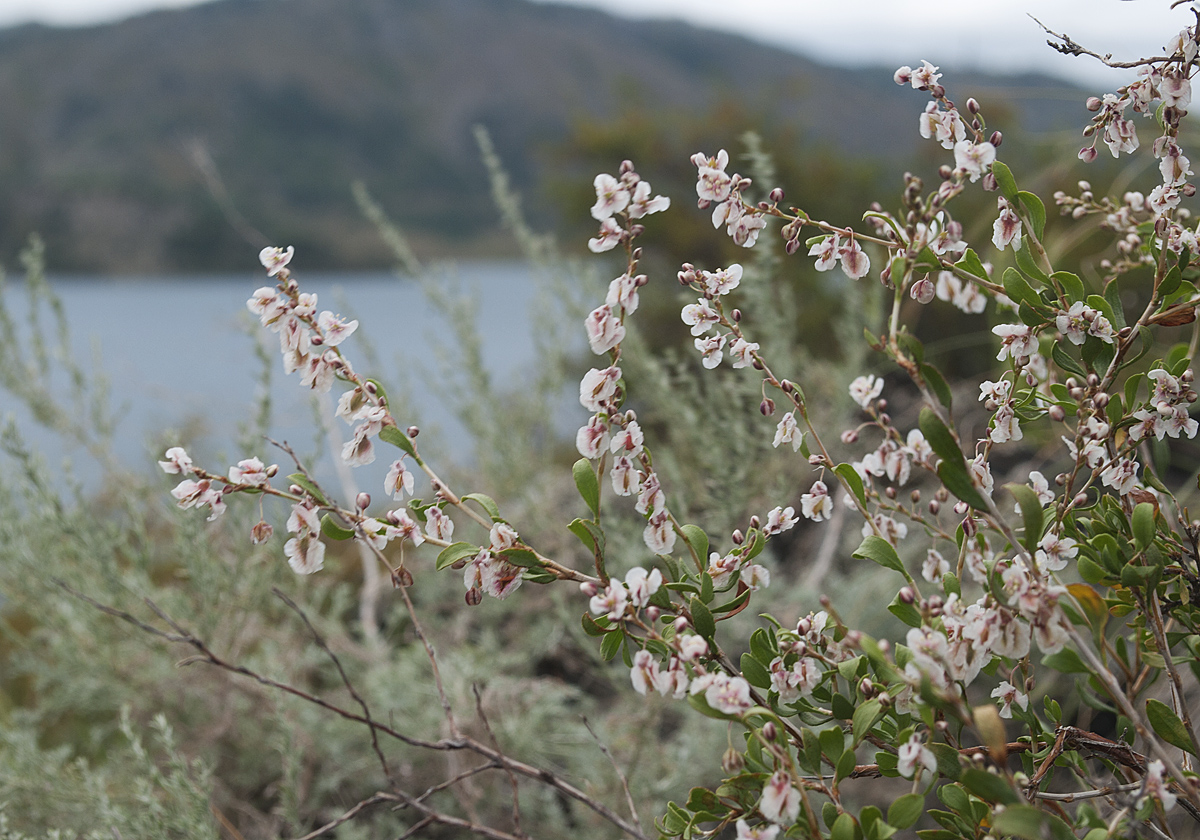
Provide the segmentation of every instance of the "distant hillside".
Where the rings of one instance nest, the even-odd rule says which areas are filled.
[[[426,253],[478,250],[494,244],[495,215],[469,127],[486,124],[530,208],[554,209],[539,175],[548,160],[560,163],[577,125],[615,119],[636,104],[650,114],[717,114],[721,102],[742,103],[749,113],[770,114],[802,144],[820,142],[848,154],[909,154],[916,141],[917,98],[898,96],[889,71],[834,70],[780,50],[677,23],[632,22],[593,11],[514,0],[219,0],[185,10],[156,12],[111,25],[74,29],[25,26],[0,32],[0,259],[7,263],[31,231],[40,231],[48,242],[51,265],[58,270],[138,272],[245,268],[248,245],[206,187],[203,160],[211,161],[239,212],[272,240],[304,247],[308,266],[366,267],[387,264],[388,258],[354,207],[348,184],[362,178]],[[1037,78],[982,82],[1006,87],[1027,128],[1043,131],[1082,123],[1082,96]],[[713,126],[731,148],[748,125]],[[912,127],[911,131],[879,133],[879,125]]]

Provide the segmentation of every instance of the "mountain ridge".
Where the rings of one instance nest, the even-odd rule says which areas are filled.
[[[303,246],[312,266],[356,268],[386,266],[388,257],[354,206],[348,184],[361,178],[426,253],[471,253],[498,245],[484,169],[473,144],[471,125],[485,124],[529,207],[545,207],[545,171],[580,122],[614,119],[637,103],[650,114],[707,114],[724,102],[738,103],[790,128],[801,141],[834,145],[846,154],[910,153],[920,138],[878,134],[878,125],[915,124],[916,99],[896,95],[890,72],[832,69],[782,49],[672,21],[631,21],[591,9],[514,0],[218,0],[198,6],[150,12],[115,23],[75,28],[24,25],[0,31],[0,257],[7,263],[32,231],[44,235],[52,268],[75,271],[144,272],[242,267],[253,236],[238,231],[212,193],[215,175],[235,208],[269,239]],[[1061,115],[1023,107],[1024,118],[1059,125]],[[1046,89],[1045,79],[1005,80],[1024,90]],[[729,126],[730,142],[752,125]],[[537,220],[553,226],[554,214],[543,208]]]

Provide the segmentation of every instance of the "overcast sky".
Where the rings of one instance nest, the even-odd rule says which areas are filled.
[[[703,26],[736,32],[799,51],[816,58],[839,63],[917,64],[923,57],[937,63],[969,63],[987,70],[1014,71],[1033,69],[1092,83],[1119,84],[1124,77],[1087,59],[1057,55],[1045,46],[1045,36],[1027,14],[1033,13],[1050,29],[1070,34],[1076,41],[1099,52],[1132,58],[1158,51],[1168,37],[1194,20],[1186,5],[1172,11],[1168,0],[537,0],[596,7],[632,17],[678,17]],[[199,0],[0,0],[0,27],[32,20],[59,25],[83,25],[110,21],[152,9],[193,5]]]

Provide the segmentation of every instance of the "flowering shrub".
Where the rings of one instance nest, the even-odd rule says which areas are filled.
[[[418,623],[408,591],[424,573],[409,547],[437,546],[435,569],[461,571],[467,604],[515,597],[522,584],[574,583],[581,591],[582,626],[606,660],[622,658],[636,693],[664,695],[729,724],[741,737],[724,757],[720,784],[696,788],[655,822],[660,836],[815,837],[883,839],[921,824],[924,838],[1129,836],[1142,828],[1169,836],[1168,814],[1200,822],[1194,678],[1200,673],[1200,526],[1185,506],[1190,485],[1156,459],[1167,441],[1196,437],[1192,360],[1200,339],[1197,244],[1183,200],[1195,192],[1181,137],[1198,50],[1195,27],[1176,35],[1165,57],[1141,61],[1138,80],[1087,105],[1095,114],[1080,159],[1094,160],[1100,139],[1115,158],[1141,148],[1132,111],[1148,119],[1161,183],[1116,199],[1097,195],[1087,183],[1053,200],[1074,221],[1097,219],[1116,247],[1093,283],[1057,267],[1046,240],[1046,207],[997,157],[1003,136],[988,129],[978,102],[953,103],[934,64],[899,68],[894,81],[929,96],[917,129],[950,153],[933,190],[909,174],[897,213],[873,206],[859,229],[813,218],[775,189],[755,202],[752,180],[732,171],[728,152],[695,154],[697,203],[736,244],[749,248],[777,225],[789,255],[806,254],[819,272],[838,268],[852,282],[875,275],[893,297],[885,327],[866,332],[871,348],[890,362],[845,383],[861,422],[844,431],[816,427],[800,371],[779,371],[737,304],[744,268],[683,266],[676,276],[690,296],[680,314],[705,370],[728,364],[759,381],[778,457],[806,459],[812,483],[725,535],[675,516],[688,487],[668,487],[655,467],[653,434],[640,425],[624,372],[627,326],[638,310],[644,226],[670,206],[628,162],[595,180],[593,252],[623,251],[625,267],[583,325],[597,362],[581,379],[578,399],[591,416],[578,430],[573,478],[588,515],[565,524],[593,560],[585,567],[544,554],[488,495],[454,489],[421,455],[416,427],[403,427],[380,383],[358,372],[343,348],[358,324],[319,308],[292,273],[293,249],[267,248],[259,258],[277,285],[256,290],[248,306],[279,338],[285,369],[315,391],[342,388],[336,413],[354,428],[340,455],[350,467],[375,461],[380,443],[397,450],[382,489],[399,507],[374,515],[368,494],[339,504],[302,465],[277,486],[278,467],[250,457],[221,474],[199,467],[177,446],[160,463],[166,472],[185,476],[173,492],[180,506],[220,516],[233,493],[278,497],[290,505],[284,554],[297,575],[321,571],[327,540],[355,540],[382,563]],[[772,579],[763,551],[803,519],[822,524],[843,504],[862,520],[862,539],[852,556],[878,564],[895,582],[888,610],[906,631],[890,640],[847,626],[829,600],[786,623],[766,614],[748,638],[730,638],[722,623],[747,609]],[[981,436],[970,436],[954,421],[956,394],[905,322],[915,308],[949,304],[969,314],[990,313],[998,365],[993,378],[971,385],[991,417]],[[975,189],[996,193],[992,265],[967,240],[950,207],[959,194]],[[647,559],[620,576],[611,571],[605,531],[626,516],[640,516]],[[1104,733],[1075,724],[1060,675],[1077,675],[1078,700],[1115,721]],[[998,485],[1005,457],[1019,441],[1036,442],[1038,465]],[[885,809],[873,803],[859,779],[906,779]],[[422,818],[498,837],[510,835],[422,806]],[[909,389],[920,401],[913,417],[892,417],[887,392]],[[543,781],[554,777],[478,747],[497,767]],[[1191,342],[1160,351],[1158,333],[1191,324]],[[630,836],[646,837],[640,825],[596,804],[596,810]],[[431,500],[412,499],[418,470],[434,488]],[[835,458],[832,438],[859,453],[852,461]],[[406,739],[363,714],[372,733]],[[249,535],[257,543],[272,537],[265,519]],[[394,786],[378,795],[416,805]]]

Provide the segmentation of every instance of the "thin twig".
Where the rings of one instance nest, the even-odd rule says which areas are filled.
[[[512,818],[515,835],[522,837],[526,836],[521,827],[519,795],[519,787],[516,776],[511,769],[506,767],[505,770],[510,782],[512,797]],[[475,700],[476,711],[486,733],[493,746],[499,751],[500,745],[491,727],[483,708],[481,695],[477,684],[473,683],[472,690]]]
[[[395,781],[392,776],[388,763],[380,747],[376,728],[367,703],[356,689],[346,673],[339,659],[313,625],[303,610],[277,587],[272,587],[272,593],[280,599],[301,618],[319,648],[328,656],[335,666],[343,683],[351,696],[362,710],[370,731],[372,747],[378,759],[385,776],[390,784],[395,788]]]
[[[582,722],[599,748],[609,761],[621,784],[632,819],[636,824],[641,825],[641,820],[632,797],[627,777],[607,747],[601,740],[591,726],[587,718],[581,715]]]
[[[401,801],[396,795],[382,792],[377,792],[370,797],[361,801],[337,818],[323,826],[296,840],[312,840],[345,823],[352,819],[363,810],[381,802],[390,802]]]
[[[149,634],[171,642],[186,644],[199,653],[188,661],[206,663],[227,671],[244,676],[260,684],[294,696],[327,710],[347,720],[360,723],[409,746],[434,751],[468,751],[517,774],[537,781],[580,803],[636,840],[648,840],[643,831],[607,806],[549,771],[506,756],[491,746],[467,737],[446,738],[434,741],[409,736],[387,725],[330,702],[292,685],[269,678],[246,667],[225,661],[211,650],[204,641],[184,629],[154,603],[146,599],[147,606],[176,632],[169,633],[140,620],[129,613],[103,604],[70,587],[62,581],[56,582],[65,591],[105,613],[126,622]],[[416,804],[416,798],[397,789],[396,794],[425,813],[429,808]],[[480,832],[500,840],[511,840],[511,834]],[[474,824],[460,821],[452,824],[468,827]]]

